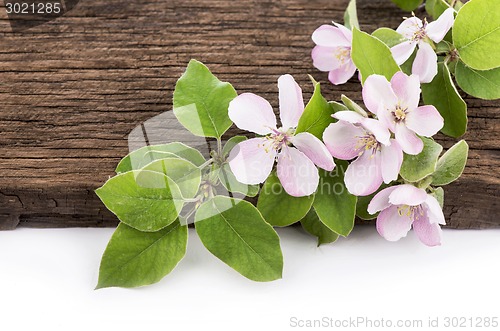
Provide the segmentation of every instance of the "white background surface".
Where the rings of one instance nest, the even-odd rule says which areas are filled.
[[[378,236],[373,226],[356,227],[351,236],[332,245],[317,247],[313,238],[295,228],[279,229],[285,262],[284,279],[270,283],[255,283],[245,279],[211,255],[204,248],[195,233],[191,229],[187,255],[175,270],[158,284],[138,289],[109,289],[93,290],[97,280],[100,258],[114,229],[52,229],[48,230],[20,229],[8,232],[0,232],[0,331],[33,330],[212,330],[311,330],[312,328],[291,327],[291,317],[306,320],[329,318],[336,320],[363,317],[373,320],[389,320],[422,319],[425,331],[429,318],[439,317],[442,331],[445,317],[500,317],[500,230],[445,230],[443,246],[435,248],[424,247],[412,234],[397,243],[387,242]],[[480,330],[500,330],[497,326]],[[325,326],[324,330],[339,329]]]

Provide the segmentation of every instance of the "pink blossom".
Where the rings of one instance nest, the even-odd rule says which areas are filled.
[[[401,146],[405,153],[415,155],[420,153],[423,149],[423,141],[416,135],[430,137],[437,133],[444,125],[444,120],[435,107],[431,105],[418,106],[420,98],[420,84],[417,76],[414,75],[408,76],[402,72],[397,72],[392,78],[390,82],[383,76],[379,75],[371,75],[366,80],[362,92],[365,105],[371,112],[377,115],[378,119],[382,122],[395,134],[395,138]]]
[[[367,118],[353,111],[341,111],[332,115],[340,121],[329,125],[324,132],[323,139],[330,153],[338,159],[349,160],[356,158],[347,168],[344,180],[348,191],[352,194],[360,196],[368,195],[376,191],[383,182],[387,183],[397,179],[403,159],[402,149],[394,139],[390,139],[390,131],[378,120]]]
[[[285,191],[292,196],[306,196],[315,192],[319,182],[319,176],[317,166],[328,171],[334,170],[335,164],[332,157],[323,143],[312,134],[305,132],[295,134],[295,129],[304,110],[302,91],[291,75],[283,75],[278,80],[281,128],[277,128],[277,122],[271,105],[263,98],[251,93],[244,93],[232,100],[229,106],[229,116],[238,128],[256,133],[262,137],[253,138],[240,143],[231,151],[229,158],[229,165],[237,180],[245,184],[256,184],[264,182],[271,173],[275,159],[277,159],[277,175]]]
[[[356,68],[351,58],[352,32],[342,25],[335,23],[335,26],[329,25],[322,25],[312,33],[312,39],[316,45],[313,49],[311,55],[313,60],[313,64],[318,70],[329,72],[329,79],[333,84],[337,85],[345,83],[354,75]]]
[[[431,195],[427,194],[425,190],[407,184],[393,186],[385,189],[376,194],[368,206],[368,212],[372,214],[381,211],[377,218],[376,226],[379,234],[389,241],[396,241],[406,236],[412,226],[414,231],[422,243],[429,246],[433,246],[440,245],[442,232],[440,225],[445,225],[445,219],[441,208],[437,200]]]
[[[404,63],[412,54],[418,44],[418,50],[412,66],[412,73],[418,75],[422,83],[430,83],[437,73],[437,56],[429,42],[431,40],[439,44],[443,39],[454,23],[454,9],[448,7],[441,15],[438,19],[430,23],[421,20],[415,16],[405,19],[397,29],[396,31],[407,39],[403,42],[391,48],[392,55],[398,64]]]

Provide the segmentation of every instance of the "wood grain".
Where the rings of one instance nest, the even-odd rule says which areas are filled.
[[[93,191],[112,175],[115,165],[129,150],[127,135],[136,127],[146,120],[171,109],[173,86],[190,59],[195,58],[206,63],[221,80],[230,81],[239,92],[255,92],[277,104],[276,78],[283,73],[291,73],[304,88],[306,99],[311,95],[312,87],[306,75],[310,73],[323,84],[324,95],[336,101],[343,94],[360,101],[360,86],[356,78],[337,88],[326,82],[327,75],[314,69],[310,61],[311,42],[310,35],[315,28],[332,20],[341,21],[348,0],[289,0],[277,1],[255,0],[230,1],[222,0],[143,0],[81,1],[64,16],[21,32],[12,32],[8,18],[0,7],[0,99],[0,228],[7,229],[19,225],[33,227],[108,226],[116,224],[116,218],[105,209]],[[499,226],[500,109],[498,102],[468,98],[469,129],[465,137],[471,148],[468,164],[463,177],[447,187],[445,213],[449,226],[457,228],[482,228]],[[358,0],[358,9],[361,28],[369,32],[382,25],[396,28],[404,14],[388,0]],[[454,143],[454,139],[438,137],[447,148]],[[168,139],[176,140],[177,136],[169,135]]]

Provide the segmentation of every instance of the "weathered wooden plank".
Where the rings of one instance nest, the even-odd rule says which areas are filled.
[[[326,82],[326,75],[314,69],[310,59],[310,34],[319,25],[333,20],[340,21],[348,0],[285,0],[281,1],[257,0],[230,1],[224,0],[199,0],[97,1],[81,2],[65,15],[47,23],[19,32],[12,32],[8,18],[0,8],[0,95],[2,102],[0,114],[0,228],[13,228],[18,224],[35,227],[106,226],[116,224],[116,220],[103,206],[92,191],[113,174],[114,165],[128,152],[127,135],[139,124],[170,109],[174,84],[192,57],[205,62],[222,80],[231,81],[237,90],[258,93],[277,104],[276,80],[279,75],[290,72],[304,88],[305,97],[309,97],[312,89],[306,74],[311,72],[316,79]],[[499,226],[500,158],[500,108],[498,102],[467,98],[470,121],[468,132],[465,136],[471,147],[468,165],[463,177],[447,188],[445,213],[451,227],[480,228]],[[395,28],[405,14],[397,9],[389,0],[358,0],[360,24],[364,30],[371,31],[382,24]],[[338,87],[324,83],[325,94],[332,99],[338,99],[342,93],[360,101],[360,85],[354,78],[346,84]],[[440,142],[449,147],[454,142],[451,138],[439,137]],[[173,141],[179,137],[169,136]]]

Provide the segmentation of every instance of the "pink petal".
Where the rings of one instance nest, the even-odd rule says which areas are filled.
[[[345,111],[339,111],[331,116],[341,121],[345,121],[353,124],[357,124],[362,122],[365,118],[365,117],[358,113],[354,111],[347,110]]]
[[[295,148],[291,147],[284,147],[278,156],[277,175],[284,189],[289,195],[297,197],[310,195],[315,192],[319,183],[319,176],[317,168],[314,164],[306,155]]]
[[[381,162],[382,176],[386,185],[392,181],[397,179],[400,171],[403,159],[403,152],[396,140],[392,139],[390,146],[382,146],[381,151]]]
[[[375,137],[377,141],[385,145],[389,145],[390,143],[390,133],[386,125],[385,125],[380,121],[375,119],[369,118],[364,118],[361,124],[366,130],[372,133]]]
[[[287,129],[296,127],[301,116],[304,110],[304,103],[301,89],[292,76],[287,74],[279,77],[278,82],[280,109],[280,117],[283,127]]]
[[[312,50],[311,55],[313,62],[314,67],[321,71],[331,71],[338,68],[343,64],[339,60],[335,55],[339,48],[335,48],[320,46],[315,46]]]
[[[393,186],[384,189],[379,192],[374,196],[369,204],[367,209],[370,214],[374,214],[379,211],[383,210],[391,206],[391,204],[389,201],[389,197],[393,190],[394,191],[397,187],[398,186]]]
[[[408,39],[412,39],[416,32],[421,29],[423,25],[421,20],[414,16],[409,18],[408,18],[403,21],[396,30],[396,31]]]
[[[425,42],[420,42],[415,59],[412,66],[412,74],[417,75],[421,83],[427,83],[431,82],[436,75],[438,70],[437,60],[437,55],[429,44]]]
[[[444,120],[443,118],[434,106],[430,105],[421,106],[407,113],[405,122],[408,128],[416,133],[421,136],[430,137],[436,134],[444,125]]]
[[[395,137],[397,141],[400,145],[405,153],[412,155],[416,155],[420,153],[423,149],[423,142],[414,132],[407,128],[404,124],[400,123],[395,126]]]
[[[390,48],[393,57],[397,64],[400,65],[407,61],[413,53],[417,44],[413,41],[411,41],[407,40],[409,41],[404,41]]]
[[[420,88],[420,84],[418,76],[414,75],[409,76],[399,70],[391,79],[391,86],[401,103],[403,105],[409,109],[415,109],[418,105],[420,98],[421,89]]]
[[[231,101],[229,105],[228,112],[230,119],[235,123],[238,128],[256,133],[261,135],[265,135],[271,132],[272,129],[276,129],[276,118],[272,108],[268,101],[263,98],[252,93],[243,93]]]
[[[426,28],[426,33],[429,38],[435,42],[438,43],[443,40],[443,39],[452,26],[454,22],[454,8],[448,8],[440,15],[438,19],[428,24]]]
[[[354,74],[356,70],[354,63],[350,60],[343,64],[339,67],[330,71],[328,77],[329,80],[332,84],[337,85],[346,83]]]
[[[388,208],[383,210],[382,210],[377,218],[376,225],[377,230],[382,237],[389,241],[397,241],[402,238],[406,236],[410,229],[413,221],[410,217],[405,214],[400,215],[396,206],[392,206]]]
[[[348,28],[343,25],[333,22],[333,23],[336,27],[340,29],[340,30],[344,36],[348,41],[352,42],[352,31],[348,29]]]
[[[362,90],[363,100],[368,110],[374,114],[377,114],[379,107],[390,109],[394,108],[398,101],[396,96],[388,80],[384,76],[380,75],[370,75],[365,81],[364,85]]]
[[[441,245],[442,231],[438,223],[430,223],[428,218],[424,216],[421,216],[413,222],[413,228],[415,233],[421,242],[428,246],[437,246]]]
[[[331,124],[326,128],[323,134],[323,140],[330,153],[336,158],[344,160],[350,160],[358,156],[359,152],[356,148],[359,138],[367,133],[363,129],[347,122],[339,121]]]
[[[381,174],[380,159],[380,155],[371,153],[371,151],[366,151],[348,166],[344,180],[347,188],[350,193],[359,196],[363,196],[370,195],[378,189],[383,182]]]
[[[303,153],[312,161],[319,167],[325,170],[330,171],[334,169],[335,165],[334,161],[332,156],[325,145],[318,138],[311,134],[307,132],[301,132],[292,137],[291,141],[294,146]]]
[[[389,198],[389,202],[394,205],[400,205],[417,206],[421,204],[427,200],[427,194],[425,190],[421,189],[409,184],[401,184],[403,185],[398,185],[396,189],[390,194]]]
[[[429,195],[428,195],[426,200],[424,203],[425,206],[427,211],[427,215],[431,223],[436,223],[444,225],[446,224],[445,219],[443,212],[443,211],[437,200],[433,196]]]
[[[245,184],[258,184],[264,182],[271,172],[274,162],[276,154],[276,151],[268,147],[269,141],[265,138],[254,138],[242,142],[235,146],[231,151],[229,157],[229,165],[233,173],[238,181]]]
[[[312,35],[312,39],[316,44],[320,46],[331,47],[350,47],[351,43],[344,35],[340,29],[331,25],[322,25],[314,31]]]

